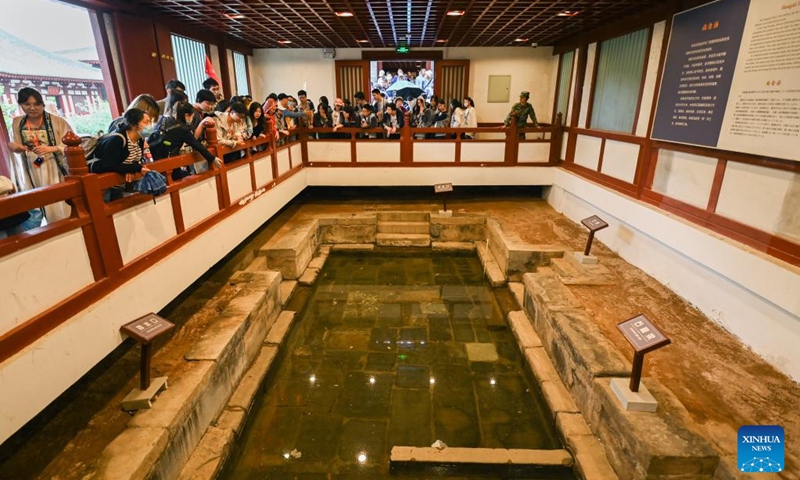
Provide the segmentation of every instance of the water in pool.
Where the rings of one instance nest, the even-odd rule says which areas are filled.
[[[491,287],[485,282],[481,264],[474,254],[453,255],[424,251],[396,253],[331,253],[313,289],[295,297],[295,302],[304,301],[305,307],[285,345],[279,363],[265,382],[238,446],[230,460],[224,476],[231,479],[384,478],[392,477],[423,478],[421,473],[390,472],[389,457],[392,446],[429,446],[438,439],[452,447],[520,448],[539,449],[561,448],[538,387],[528,377],[520,351]],[[473,473],[460,471],[457,478],[473,478]]]

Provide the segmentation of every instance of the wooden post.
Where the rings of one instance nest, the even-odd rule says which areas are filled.
[[[550,147],[550,157],[549,162],[552,164],[558,164],[560,160],[560,153],[562,148],[563,132],[562,114],[560,111],[556,116],[555,122],[552,128]]]
[[[631,392],[638,392],[642,374],[643,363],[644,357],[644,353],[640,352],[635,352],[634,356],[633,361],[632,371],[630,381],[629,388]]]
[[[516,164],[518,156],[518,135],[519,135],[516,123],[516,116],[515,112],[512,112],[509,126],[505,129],[506,135],[506,145],[504,163],[509,164]]]
[[[81,146],[81,138],[71,131],[70,131],[61,139],[67,147],[65,149],[65,153],[67,158],[69,174],[72,175],[85,175],[89,173],[89,171],[85,156],[85,152]]]
[[[413,143],[410,122],[410,112],[404,112],[405,122],[404,126],[400,132],[400,159],[401,163],[413,163]]]
[[[220,168],[220,172],[216,175],[217,179],[217,184],[218,204],[220,210],[226,208],[230,203],[228,192],[226,169],[224,161]],[[215,156],[222,160],[221,149],[218,143],[217,134],[215,126],[213,124],[206,128],[204,132],[207,144],[207,149],[213,152]]]

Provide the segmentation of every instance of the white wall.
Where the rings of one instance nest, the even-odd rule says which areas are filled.
[[[609,222],[610,227],[597,234],[598,239],[628,262],[640,268],[681,296],[710,318],[731,332],[778,369],[796,380],[800,379],[800,310],[800,269],[694,225],[668,213],[588,181],[563,169],[556,169],[553,187],[549,189],[547,200],[556,210],[576,222],[596,213]]]
[[[119,332],[120,326],[149,312],[157,312],[302,191],[306,185],[306,171],[302,170],[290,178],[262,195],[194,240],[73,317],[0,365],[0,445],[115,348],[124,339]],[[172,210],[162,213],[172,222]]]
[[[443,49],[445,59],[470,59],[469,95],[475,100],[478,122],[498,122],[504,119],[521,91],[531,91],[531,101],[540,121],[549,121],[551,117],[558,57],[552,55],[552,49],[548,47],[533,48],[527,47],[456,47]],[[324,94],[330,99],[335,98],[335,60],[322,58],[321,49],[284,49],[255,49],[251,64],[251,80],[255,98],[261,101],[271,92],[295,93],[305,85],[311,99],[315,101]],[[509,103],[487,103],[489,75],[511,75],[511,95]],[[361,58],[361,49],[337,49],[336,60],[357,60]]]

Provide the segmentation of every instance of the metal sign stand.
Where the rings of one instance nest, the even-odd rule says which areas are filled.
[[[448,212],[446,202],[448,193],[453,191],[452,183],[444,183],[440,184],[434,184],[434,193],[442,193],[443,201],[443,210],[439,210],[439,214],[443,216],[452,216],[452,210]]]
[[[594,215],[582,220],[581,223],[589,230],[589,234],[584,252],[582,254],[579,252],[574,252],[575,259],[581,264],[595,264],[599,262],[596,257],[590,255],[590,253],[595,233],[598,231],[608,227],[608,223],[598,217],[598,216]]]
[[[140,388],[134,388],[125,398],[122,402],[122,409],[126,411],[132,411],[151,408],[153,399],[163,390],[167,389],[167,376],[152,379],[150,370],[152,353],[151,348],[152,341],[173,329],[175,325],[154,313],[151,313],[120,327],[120,331],[139,342],[142,346],[140,380]]]
[[[645,315],[641,314],[620,323],[616,326],[633,347],[635,351],[630,379],[620,378],[612,378],[611,383],[611,388],[625,409],[629,411],[655,412],[657,408],[657,401],[641,382],[644,359],[645,354],[670,344],[671,340],[663,334]]]

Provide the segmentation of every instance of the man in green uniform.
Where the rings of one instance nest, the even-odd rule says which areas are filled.
[[[504,122],[506,128],[509,126],[513,115],[515,116],[517,128],[525,128],[528,116],[530,117],[534,127],[538,127],[538,122],[532,105],[528,102],[530,93],[524,90],[520,95],[519,102],[514,105]],[[525,139],[525,134],[520,132],[519,137],[521,139]]]

